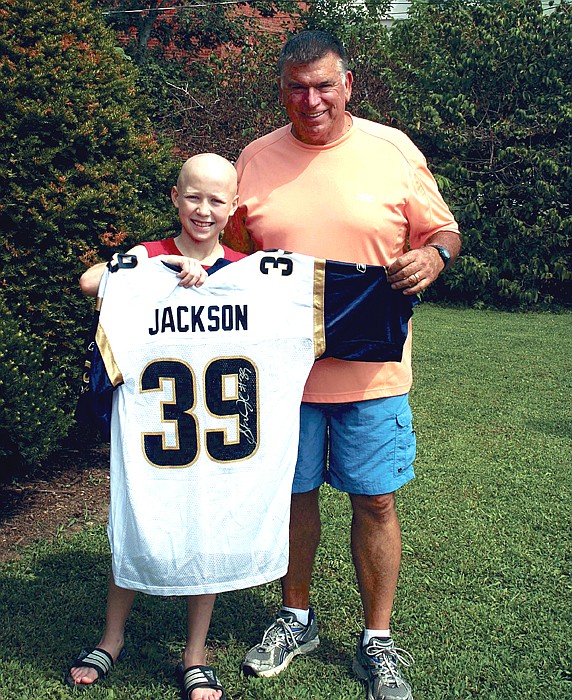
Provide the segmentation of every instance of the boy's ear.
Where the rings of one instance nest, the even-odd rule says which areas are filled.
[[[178,199],[179,194],[176,186],[173,186],[171,190],[171,198],[173,203],[176,208],[179,208]]]
[[[233,198],[230,215],[231,217],[236,211],[238,207],[239,198],[237,193],[237,195]]]

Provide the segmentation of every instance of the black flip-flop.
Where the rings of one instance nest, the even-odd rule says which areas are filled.
[[[181,688],[181,694],[182,700],[189,700],[192,691],[198,688],[208,688],[221,691],[221,696],[220,700],[227,700],[227,696],[218,678],[214,669],[210,666],[196,665],[184,669],[181,662],[177,667],[177,674]]]
[[[110,654],[105,650],[96,646],[90,651],[82,650],[68,669],[65,678],[65,683],[72,688],[83,689],[88,688],[105,678],[114,667],[114,662]],[[97,678],[91,683],[76,683],[71,674],[71,669],[80,667],[85,667],[94,669],[97,673]],[[118,661],[126,656],[126,650],[122,649],[116,661]]]

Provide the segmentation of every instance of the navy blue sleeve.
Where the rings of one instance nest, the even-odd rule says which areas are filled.
[[[401,361],[404,343],[408,332],[408,322],[418,301],[417,296],[406,296],[401,291],[391,290],[385,267],[327,261],[325,276],[324,316],[326,339],[326,351],[319,359],[329,357],[347,360],[375,362]]]
[[[92,322],[85,357],[80,394],[76,407],[75,418],[80,425],[87,425],[94,426],[98,429],[103,440],[110,442],[110,432],[112,397],[114,388],[107,375],[104,363],[95,339],[99,320],[99,312],[96,311]]]

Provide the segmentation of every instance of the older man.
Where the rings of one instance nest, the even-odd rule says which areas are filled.
[[[392,287],[413,295],[426,289],[458,255],[461,245],[458,226],[440,194],[422,154],[402,131],[352,116],[346,109],[352,90],[353,80],[344,47],[333,35],[311,30],[294,36],[284,46],[279,59],[279,91],[291,123],[247,145],[237,161],[240,207],[225,240],[230,246],[245,252],[259,248],[281,248],[323,258],[388,266]],[[367,684],[369,700],[412,700],[410,685],[402,677],[399,664],[409,664],[411,656],[395,646],[390,634],[390,620],[400,567],[401,537],[394,492],[414,477],[413,466],[416,446],[408,395],[412,382],[410,332],[401,362],[373,363],[347,362],[331,359],[317,362],[307,382],[301,412],[300,444],[291,505],[289,570],[282,581],[283,606],[257,646],[249,651],[243,664],[244,673],[267,677],[281,673],[295,655],[309,652],[319,644],[316,619],[310,605],[310,579],[320,535],[319,488],[325,482],[349,494],[352,506],[351,547],[365,618],[353,670]]]

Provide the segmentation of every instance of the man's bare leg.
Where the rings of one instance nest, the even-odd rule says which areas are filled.
[[[310,587],[313,565],[320,538],[321,528],[319,505],[319,488],[308,492],[297,494],[292,494],[291,503],[290,526],[290,550],[288,571],[281,581],[282,587],[283,605],[294,608],[309,609]]]
[[[352,554],[364,611],[366,629],[389,629],[391,615],[399,573],[401,558],[401,537],[399,521],[395,507],[394,493],[376,496],[350,495],[353,509],[353,516],[351,529],[352,545]]]
[[[292,495],[291,501],[289,566],[287,573],[282,579],[282,606],[297,610],[297,616],[303,611],[308,610],[310,585],[314,560],[320,537],[320,519],[318,497],[319,489],[308,492]],[[246,656],[242,667],[245,674],[266,677],[272,677],[282,672],[296,655],[308,653],[317,647],[319,643],[316,624],[313,618],[306,624],[301,624],[301,618],[297,617],[299,624],[291,625],[283,620],[273,622],[264,634],[263,642],[250,649]]]

